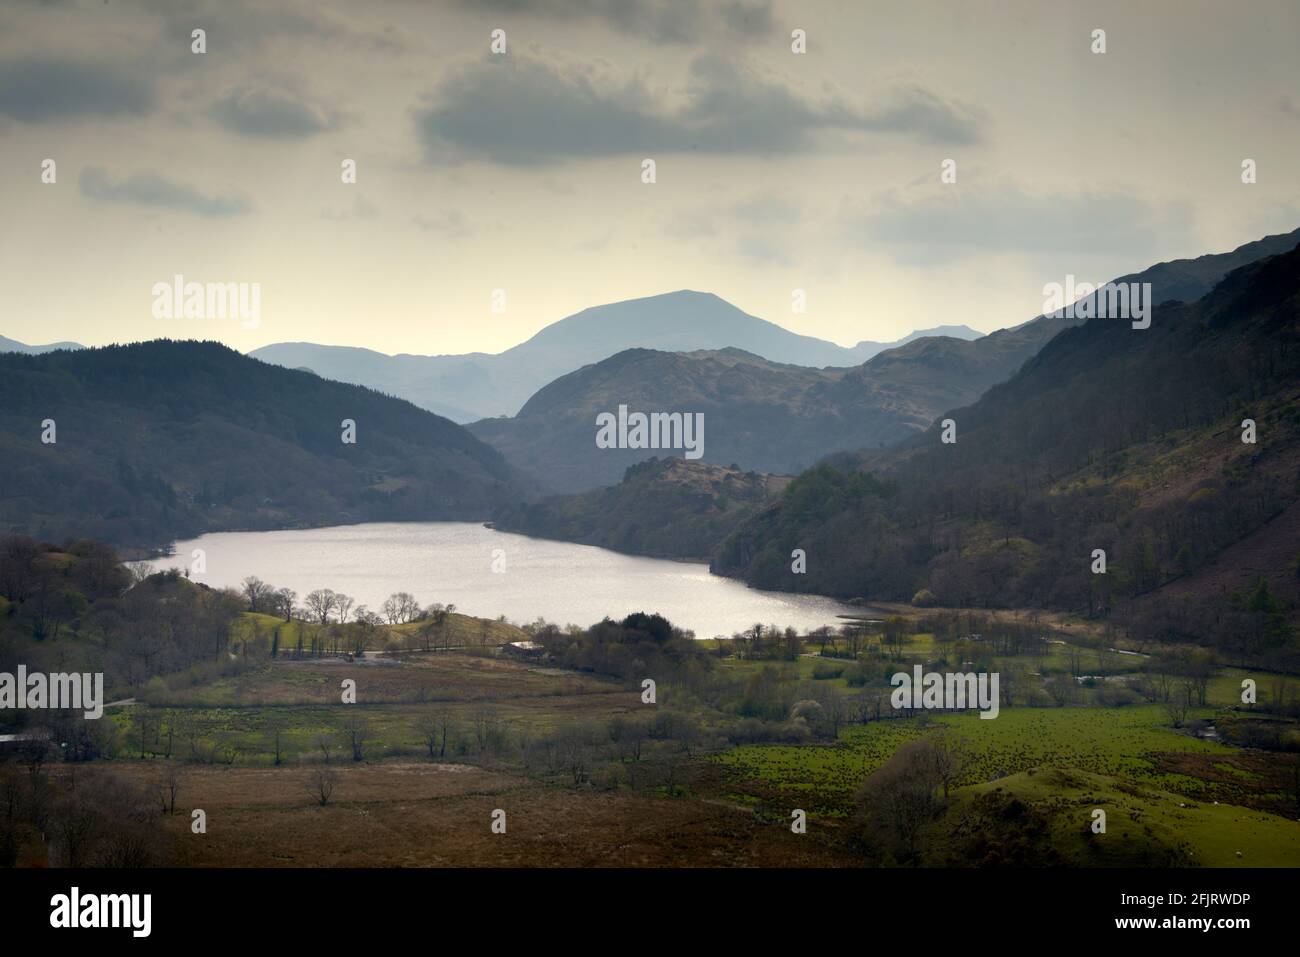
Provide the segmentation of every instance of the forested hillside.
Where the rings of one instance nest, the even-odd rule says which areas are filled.
[[[450,421],[373,391],[262,363],[215,343],[160,341],[38,355],[0,354],[0,531],[28,534],[47,540],[90,537],[134,550],[163,546],[175,538],[217,529],[269,528],[375,520],[487,518],[493,507],[523,495],[527,486],[498,454]],[[344,442],[344,420],[355,422],[355,443]]]
[[[1284,565],[1195,596],[1177,608],[1159,601],[1159,591],[1209,566],[1222,552],[1281,519],[1300,496],[1300,248],[1236,270],[1200,302],[1158,307],[1150,329],[1136,331],[1124,320],[1095,319],[1059,335],[1014,377],[969,407],[952,412],[956,443],[943,444],[941,423],[872,462],[873,476],[846,462],[822,465],[796,478],[780,501],[745,523],[723,545],[714,569],[764,587],[927,604],[1058,607],[1094,613],[1125,607],[1138,625],[1171,637],[1214,634],[1237,654],[1261,658],[1293,654],[1284,620],[1295,611],[1300,542]],[[797,547],[808,552],[807,574],[792,574],[790,554]],[[1095,549],[1106,551],[1106,573],[1093,573]],[[1256,443],[1243,443],[1245,419],[1255,422]]]
[[[616,486],[501,508],[493,517],[494,525],[502,530],[608,548],[625,553],[670,558],[707,559],[720,541],[742,520],[777,497],[790,479],[676,458],[653,459],[629,467],[622,482]]]

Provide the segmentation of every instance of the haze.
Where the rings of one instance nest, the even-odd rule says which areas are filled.
[[[496,352],[587,306],[685,288],[705,290],[795,331],[850,345],[948,322],[988,330],[1022,322],[1041,311],[1042,285],[1072,274],[1094,281],[1294,228],[1300,207],[1293,171],[1300,144],[1300,9],[1286,0],[1236,7],[1207,3],[1098,4],[1085,13],[1063,3],[1000,4],[1001,16],[951,3],[771,3],[707,4],[501,0],[433,3],[347,3],[159,2],[10,3],[0,14],[0,277],[7,299],[0,333],[31,343],[67,339],[93,344],[168,336],[218,339],[242,350],[296,339],[414,353]],[[177,274],[200,281],[261,283],[262,322],[153,319],[150,287]],[[491,31],[506,30],[508,53],[489,53]],[[940,184],[940,163],[956,159],[958,182]],[[190,53],[192,29],[207,30],[207,53]],[[807,54],[791,53],[792,29],[807,30]],[[356,159],[358,183],[343,185],[339,164]],[[1257,161],[1258,183],[1241,183],[1242,159]],[[57,160],[57,184],[40,182],[43,159]],[[1094,28],[1106,29],[1107,53],[1089,52]],[[641,183],[642,159],[657,161],[657,183]],[[807,312],[791,311],[793,289],[806,290]],[[491,311],[494,289],[505,290],[505,312]]]

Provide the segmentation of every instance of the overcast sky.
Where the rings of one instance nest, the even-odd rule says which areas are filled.
[[[1300,226],[1300,5],[1293,0],[1225,2],[764,2],[760,0],[417,0],[279,3],[250,0],[6,0],[0,17],[0,333],[29,343],[68,339],[92,344],[160,337],[220,339],[243,351],[275,341],[304,340],[413,353],[499,352],[582,307],[686,288],[709,291],[764,319],[845,345],[951,322],[987,331],[1025,321],[1041,310],[1045,282],[1110,278],[1162,260],[1219,251]],[[152,285],[178,274],[191,281],[261,283],[261,325],[245,330],[235,320],[154,318]],[[1240,182],[1244,158],[1257,161],[1258,183]],[[207,53],[191,53],[192,29],[206,30]],[[357,184],[341,183],[341,162],[357,161]],[[940,183],[941,163],[956,160],[957,183]],[[41,162],[56,160],[57,183],[41,183]],[[807,31],[807,53],[791,52],[793,29]],[[792,289],[806,289],[807,312],[792,312]],[[490,52],[490,34],[505,30],[507,53]],[[657,183],[642,183],[644,158],[656,160]],[[1106,30],[1106,54],[1090,52],[1096,28]],[[505,312],[491,311],[493,289],[505,289]]]

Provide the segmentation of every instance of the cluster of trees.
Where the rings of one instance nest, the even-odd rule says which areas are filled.
[[[297,604],[298,593],[289,588],[277,588],[255,576],[249,576],[242,581],[240,590],[247,603],[248,612],[281,615],[286,622],[296,619],[323,625],[331,623],[346,624],[351,615],[355,621],[377,626],[383,624],[396,625],[432,618],[454,609],[454,605],[446,606],[437,604],[423,608],[412,594],[403,591],[391,594],[381,605],[378,614],[363,604],[358,606],[351,596],[327,588],[313,590],[303,597],[303,604]]]
[[[774,497],[777,483],[772,476],[677,458],[656,458],[628,467],[619,485],[502,507],[492,515],[495,527],[533,536],[589,544],[631,554],[679,559],[707,557],[740,520],[757,511]]]
[[[902,864],[916,862],[923,849],[925,829],[941,814],[970,762],[969,750],[950,732],[934,732],[920,739],[903,743],[878,770],[866,778],[858,790],[855,820],[865,844],[882,862]]]
[[[24,754],[22,762],[0,763],[0,868],[21,864],[44,866],[125,868],[155,866],[167,863],[169,845],[159,812],[161,792],[129,782],[107,771],[74,770],[57,777],[47,771],[44,752],[33,747]]]
[[[1165,597],[1160,595],[1121,608],[1128,634],[1139,641],[1201,641],[1207,639],[1226,661],[1239,667],[1261,667],[1270,670],[1300,672],[1300,649],[1293,624],[1295,610],[1290,603],[1277,596],[1266,578],[1260,577],[1249,587]],[[1300,564],[1298,560],[1296,578],[1300,582]]]
[[[646,678],[662,681],[681,678],[689,672],[707,670],[712,663],[696,642],[692,633],[677,628],[661,615],[637,612],[617,622],[607,618],[589,628],[562,630],[546,623],[534,630],[534,639],[542,644],[550,658],[563,667],[614,676],[634,684]]]
[[[12,535],[0,537],[0,610],[12,624],[25,627],[36,640],[57,639],[65,626],[80,619],[92,604],[101,600],[121,597],[132,583],[132,577],[110,547],[82,539],[62,549],[26,536]]]
[[[723,717],[712,730],[722,740],[740,744],[765,741],[794,742],[835,738],[846,723],[892,717],[887,691],[888,669],[878,669],[867,679],[857,682],[859,692],[846,696],[824,681],[796,679],[788,665],[772,664],[750,674],[731,673],[715,667],[718,654],[729,652],[756,660],[785,661],[791,650],[803,640],[795,632],[756,625],[735,642],[720,642],[716,654],[658,614],[635,613],[619,622],[606,619],[586,629],[572,628],[564,631],[543,622],[529,627],[532,635],[545,647],[551,659],[564,667],[617,677],[638,690],[644,678],[654,679],[660,700],[684,710],[712,711]]]
[[[281,630],[275,627],[266,638],[262,625],[255,621],[244,631],[251,631],[251,641],[246,648],[259,652],[265,647],[273,658],[287,650],[298,656],[336,655],[345,652],[359,655],[370,649],[382,633],[382,626],[419,623],[420,627],[403,635],[400,643],[388,638],[387,647],[429,651],[451,648],[452,638],[449,622],[456,605],[436,603],[423,607],[412,594],[403,591],[395,592],[383,601],[377,613],[363,604],[357,605],[351,596],[327,588],[310,591],[298,605],[298,594],[291,589],[277,587],[250,575],[241,582],[240,594],[248,611],[281,616],[286,624],[296,622],[296,643],[291,649],[281,640]],[[487,634],[480,634],[480,644],[485,646]]]
[[[0,670],[13,672],[21,661],[31,670],[104,672],[106,694],[128,696],[154,677],[199,669],[220,670],[230,666],[228,653],[230,626],[242,608],[238,596],[192,583],[174,571],[149,575],[128,570],[109,546],[78,540],[62,547],[21,536],[4,536],[0,538]],[[34,720],[31,711],[5,711],[0,720],[19,723]]]
[[[469,757],[486,762],[513,761],[528,774],[554,778],[577,787],[666,788],[671,794],[688,779],[688,762],[703,748],[718,747],[723,741],[708,730],[697,715],[673,709],[648,709],[642,714],[616,715],[605,721],[590,719],[571,721],[541,732],[529,723],[507,721],[493,704],[485,702],[465,710],[442,704],[423,714],[415,723],[425,755],[432,761]],[[338,760],[359,762],[372,757],[373,732],[365,718],[351,717],[335,734],[322,734],[316,739],[321,758],[307,785],[315,800],[322,805],[328,802],[340,778],[331,769]]]

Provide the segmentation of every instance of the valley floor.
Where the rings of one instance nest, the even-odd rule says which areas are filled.
[[[1038,685],[1021,685],[995,721],[967,713],[846,712],[832,732],[783,741],[793,723],[746,725],[749,742],[737,739],[737,718],[666,682],[657,705],[644,704],[639,688],[468,643],[487,629],[457,616],[452,623],[468,644],[452,650],[407,652],[357,660],[283,656],[228,676],[154,685],[107,712],[120,737],[114,759],[46,767],[56,789],[71,794],[107,779],[175,806],[161,821],[164,862],[180,866],[795,867],[870,866],[902,862],[863,834],[861,788],[918,742],[944,740],[962,755],[951,779],[951,796],[918,827],[907,863],[928,865],[1300,867],[1300,765],[1294,753],[1224,743],[1234,730],[1264,722],[1294,736],[1295,721],[1239,707],[1243,672],[1221,667],[1206,684],[1205,699],[1174,724],[1165,705],[1141,700],[1128,686],[1142,677],[1146,655],[1071,645],[1095,638],[1087,624],[1043,621],[1056,637],[1035,656],[993,660],[997,668],[1033,668],[1034,681],[1065,681],[1072,697],[1051,701]],[[884,675],[941,654],[936,636],[917,632],[886,657],[879,645],[854,661],[834,639],[823,657],[810,637],[793,660],[764,660],[702,641],[703,649],[736,652],[714,660],[714,677],[750,690],[769,684],[796,696],[842,694],[845,701],[889,694]],[[19,867],[62,863],[57,847],[28,832],[17,849]],[[1268,700],[1294,699],[1300,678],[1258,676]],[[502,623],[490,623],[499,641],[526,634]],[[339,689],[355,681],[356,704],[343,704]],[[800,810],[807,816],[806,834],[790,826]],[[206,831],[191,829],[194,811],[202,809]],[[1105,811],[1107,830],[1093,830],[1096,810]],[[504,811],[505,834],[492,831],[497,811]]]

